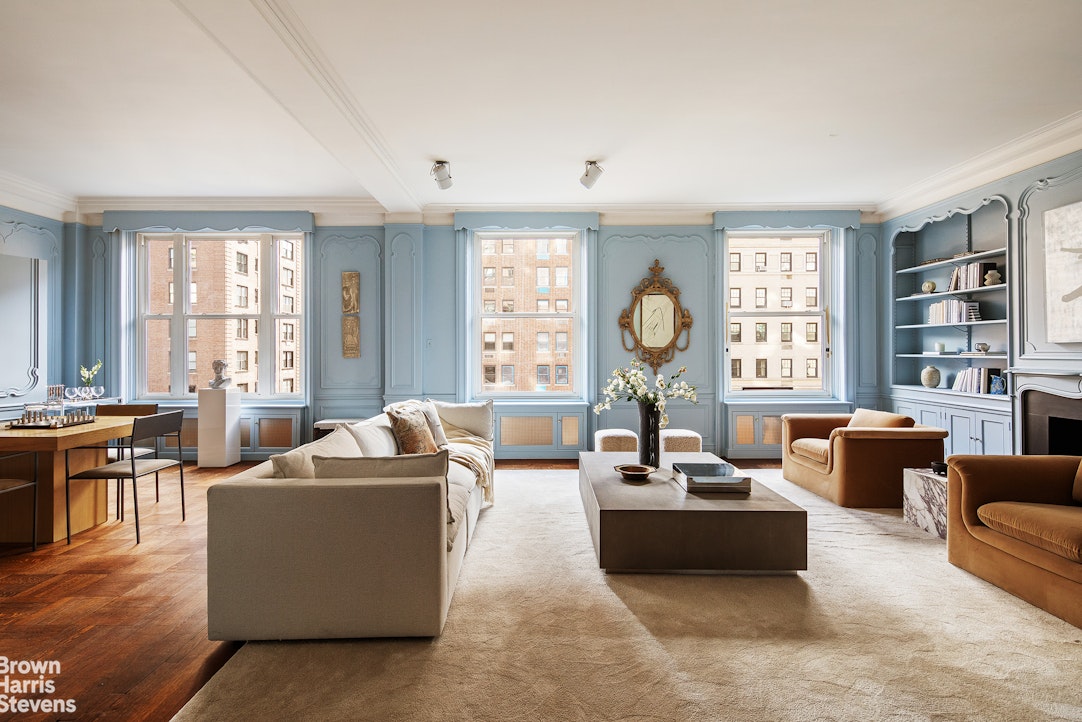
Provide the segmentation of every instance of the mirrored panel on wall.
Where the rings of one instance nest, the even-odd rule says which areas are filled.
[[[0,305],[3,311],[0,315],[0,338],[5,339],[5,353],[0,355],[0,405],[13,406],[27,402],[44,400],[46,395],[46,351],[44,347],[46,336],[46,298],[45,285],[47,261],[5,255],[0,257]]]

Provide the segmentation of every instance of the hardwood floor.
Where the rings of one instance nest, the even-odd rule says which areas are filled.
[[[176,471],[161,475],[161,501],[155,504],[151,481],[140,482],[140,515],[142,543],[136,544],[130,489],[126,495],[126,521],[111,520],[74,537],[71,547],[63,542],[41,545],[37,552],[0,547],[0,654],[10,660],[59,662],[60,673],[48,675],[56,689],[43,697],[75,700],[75,713],[44,716],[0,712],[0,720],[52,719],[105,720],[168,720],[229,660],[241,644],[208,641],[206,618],[206,488],[251,464],[219,469],[201,469],[190,463],[185,465],[187,521],[182,522]],[[577,468],[577,460],[526,461],[500,460],[496,468]],[[779,468],[778,460],[739,460],[736,465],[748,468]],[[115,507],[115,488],[110,488],[110,513]],[[36,675],[13,674],[12,679],[37,679]]]
[[[206,470],[185,464],[186,521],[182,522],[177,471],[161,474],[160,503],[154,503],[153,478],[139,481],[141,543],[136,545],[130,485],[126,494],[126,521],[111,520],[74,537],[70,547],[64,541],[40,546],[37,552],[4,549],[0,567],[0,656],[13,660],[60,662],[60,673],[46,676],[54,681],[55,691],[42,697],[75,700],[75,714],[51,714],[48,719],[81,719],[168,720],[239,648],[239,644],[208,641],[206,619],[206,488],[238,472],[242,466]],[[47,718],[0,712],[0,720]],[[110,484],[110,518],[115,507],[115,488]],[[37,679],[36,675],[13,674],[10,679]]]

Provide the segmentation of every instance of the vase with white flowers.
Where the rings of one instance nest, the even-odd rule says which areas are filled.
[[[80,375],[83,386],[88,387],[92,386],[95,377],[102,367],[102,360],[98,359],[96,363],[88,370],[85,366],[80,365]]]
[[[639,406],[640,427],[638,448],[639,463],[658,468],[660,453],[660,429],[668,425],[667,405],[668,399],[684,399],[697,404],[696,387],[679,379],[688,370],[683,366],[668,378],[658,373],[652,385],[648,381],[641,361],[633,359],[627,368],[615,369],[602,392],[606,398],[594,406],[595,415],[612,408],[612,403],[621,400],[636,401]]]

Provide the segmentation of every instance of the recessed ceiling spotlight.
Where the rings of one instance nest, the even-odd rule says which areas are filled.
[[[592,188],[603,172],[603,170],[596,161],[587,161],[585,170],[580,179],[581,184],[588,189]]]
[[[438,160],[434,164],[431,169],[430,173],[434,178],[437,185],[440,189],[447,189],[451,187],[453,183],[450,173],[450,167],[447,161]]]

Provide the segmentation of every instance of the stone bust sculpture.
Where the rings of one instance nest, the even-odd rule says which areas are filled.
[[[214,373],[214,378],[209,383],[209,387],[214,389],[221,388],[225,388],[229,386],[231,382],[231,378],[224,376],[227,366],[227,362],[221,359],[217,359],[212,362],[212,366]]]

